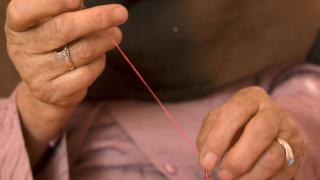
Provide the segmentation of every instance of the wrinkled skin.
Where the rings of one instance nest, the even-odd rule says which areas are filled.
[[[105,66],[104,53],[115,47],[109,39],[109,34],[119,43],[121,39],[121,33],[117,26],[125,22],[128,15],[126,10],[118,5],[105,5],[85,10],[78,11],[80,2],[76,0],[65,1],[61,0],[35,0],[31,2],[20,0],[12,0],[7,9],[6,33],[9,54],[22,79],[17,91],[17,103],[22,119],[24,130],[24,135],[32,165],[36,166],[46,149],[48,141],[57,136],[67,122],[69,115],[85,96],[88,88],[102,72]],[[303,152],[303,139],[291,117],[260,88],[252,87],[240,91],[221,107],[212,111],[205,120],[197,141],[200,157],[200,161],[203,167],[210,170],[219,165],[221,169],[219,174],[222,179],[265,179],[269,178],[280,179],[290,179],[297,172]],[[61,62],[57,61],[54,50],[69,43],[70,52],[76,69],[71,71]],[[296,160],[295,164],[290,167],[286,166],[283,148],[275,141],[277,137],[284,139],[292,146]],[[121,8],[117,16],[112,12],[116,8]],[[212,69],[209,71],[203,72],[208,78]],[[304,42],[302,47],[306,47],[308,43]],[[238,77],[236,73],[233,77]]]
[[[17,103],[22,118],[26,142],[30,156],[31,162],[33,166],[37,163],[46,149],[48,141],[57,136],[66,123],[69,115],[77,104],[85,97],[88,88],[102,72],[106,64],[105,53],[115,47],[110,38],[111,36],[118,44],[121,40],[122,36],[121,32],[117,26],[122,24],[128,19],[128,13],[126,9],[120,5],[113,4],[77,11],[75,10],[80,10],[80,0],[74,0],[67,1],[63,0],[57,0],[48,1],[38,0],[30,2],[18,0],[14,0],[9,3],[7,10],[7,16],[5,28],[6,33],[8,53],[21,77],[22,81],[17,90]],[[58,61],[54,51],[58,48],[62,47],[68,44],[73,63],[76,68],[71,71],[64,61]]]
[[[300,164],[304,153],[304,140],[291,116],[269,97],[264,90],[258,87],[250,87],[241,90],[223,105],[209,113],[207,117],[204,121],[197,140],[197,144],[200,155],[200,162],[205,169],[212,170],[214,167],[219,166],[219,176],[223,179],[291,179],[296,174]],[[285,153],[284,148],[276,141],[277,137],[283,139],[289,143],[294,153],[295,159],[295,163],[289,167],[285,158]]]

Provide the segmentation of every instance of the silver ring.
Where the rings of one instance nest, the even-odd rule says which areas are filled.
[[[65,63],[66,67],[70,70],[76,69],[75,68],[75,67],[72,61],[69,50],[67,45],[64,45],[66,46],[56,49],[55,53],[58,59],[59,60]]]
[[[284,140],[280,138],[277,138],[277,140],[279,143],[285,150],[286,157],[287,163],[288,166],[292,166],[294,163],[294,157],[292,149],[290,145]]]

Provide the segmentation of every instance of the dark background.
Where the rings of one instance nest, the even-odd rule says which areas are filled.
[[[1,0],[0,3],[0,53],[0,97],[7,96],[9,95],[12,90],[13,90],[19,79],[17,74],[14,68],[10,62],[6,52],[5,40],[4,35],[4,30],[3,30],[5,18],[5,11],[7,4],[10,0]]]
[[[282,23],[285,27],[280,31],[274,31],[279,34],[272,33],[272,39],[279,39],[284,38],[284,40],[278,40],[284,44],[282,46],[279,45],[281,53],[276,55],[282,56],[287,53],[288,54],[288,60],[293,58],[290,56],[301,57],[287,50],[283,46],[295,46],[295,44],[301,44],[302,41],[305,44],[309,44],[311,39],[315,38],[316,31],[318,31],[320,22],[320,3],[316,0],[285,0],[281,3],[277,4],[278,1],[269,0],[265,0],[258,3],[266,2],[269,6],[264,9],[270,8],[278,13],[274,20],[283,20],[280,22],[288,22],[289,26],[285,26],[286,24]],[[3,29],[5,17],[5,9],[9,0],[1,0],[0,3],[0,70],[0,96],[8,96],[18,82],[18,76],[12,65],[8,59],[6,52],[5,42]],[[243,33],[236,28],[233,28],[239,37],[243,36]],[[130,42],[129,39],[135,36],[129,36],[125,33],[126,42]],[[247,0],[243,1],[239,1],[242,5],[246,1],[249,6],[252,0]],[[148,32],[148,36],[142,36],[145,38],[152,37],[153,39],[152,33]],[[244,62],[235,66],[239,70],[238,66],[242,65],[248,67]],[[290,38],[298,40],[295,43],[290,43]],[[99,3],[110,0],[95,0]],[[139,49],[139,52],[142,48],[135,46],[131,46]],[[127,50],[126,44],[124,42],[123,47]],[[131,25],[135,19],[131,17]],[[90,5],[93,0],[88,0]],[[155,9],[159,12],[159,6]],[[128,52],[132,56],[134,52]],[[268,47],[274,49],[273,45]],[[224,41],[227,38],[220,38]],[[153,42],[147,39],[146,42]],[[257,9],[255,6],[251,10]],[[251,34],[248,38],[252,39]],[[132,58],[140,60],[141,58]],[[193,1],[185,1],[189,3]],[[174,27],[174,23],[170,28]],[[223,53],[227,55],[231,53]],[[117,59],[121,56],[117,55]],[[236,53],[237,57],[240,54]],[[277,9],[281,10],[279,13]],[[150,58],[151,54],[147,57]],[[126,2],[125,0],[120,2]],[[137,35],[140,31],[137,31]],[[270,59],[276,59],[275,57]],[[237,76],[236,72],[234,76]],[[104,89],[102,92],[105,93]],[[280,7],[279,5],[284,5]],[[246,22],[247,24],[251,22]],[[159,53],[157,53],[157,58]],[[251,53],[250,57],[252,57]]]

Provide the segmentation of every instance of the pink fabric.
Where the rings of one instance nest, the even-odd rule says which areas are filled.
[[[15,103],[15,97],[13,96],[8,99],[4,100],[0,100],[0,180],[18,179],[25,180],[25,179],[30,180],[32,179],[32,173],[30,170],[28,155],[25,148],[25,145],[20,126],[20,123]]]
[[[155,103],[132,101],[127,100],[115,102],[84,103],[79,106],[71,118],[66,131],[67,133],[48,156],[41,170],[34,175],[35,179],[46,179],[50,180],[71,179],[81,180],[92,179],[151,180],[189,180],[202,179],[203,173],[189,146],[182,141],[174,128]],[[254,78],[261,80],[258,84],[251,78],[204,98],[186,102],[168,104],[168,108],[175,115],[190,137],[195,140],[203,118],[210,110],[220,105],[240,88],[255,84],[260,85],[270,91],[275,100],[295,116],[302,131],[308,139],[306,155],[296,179],[320,179],[320,156],[318,152],[320,148],[320,92],[320,68],[312,65],[303,65],[282,73],[274,72],[267,75]],[[33,179],[22,135],[16,108],[14,96],[9,99],[0,100],[0,180],[13,179]]]

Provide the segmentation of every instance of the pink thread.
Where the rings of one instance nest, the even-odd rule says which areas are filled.
[[[124,52],[113,38],[109,35],[110,38],[116,47],[122,55],[134,72],[142,82],[153,97],[159,105],[162,110],[165,114],[171,121],[178,131],[178,132],[184,141],[192,148],[193,152],[196,156],[197,157],[198,156],[198,152],[196,147],[189,138],[184,130],[173,115],[170,112],[161,101],[154,91],[152,89],[139,72],[133,64],[128,57]]]
[[[159,105],[162,110],[165,114],[171,121],[173,125],[174,125],[181,137],[192,149],[195,156],[198,157],[199,152],[198,151],[196,147],[192,142],[182,127],[177,120],[172,114],[166,107],[164,104],[152,89],[149,85],[136,68],[132,62],[125,53],[122,49],[113,38],[109,35],[109,37],[118,50],[132,69],[134,72],[142,82],[147,89]],[[204,170],[204,179],[206,180],[210,180],[211,178],[211,176],[209,174],[208,170]]]
[[[189,145],[193,151],[194,154],[197,158],[199,153],[196,146],[192,143],[191,139],[188,137],[186,133],[182,127],[178,122],[174,116],[172,114],[166,107],[164,104],[152,89],[136,68],[132,62],[128,57],[126,54],[114,39],[109,34],[109,37],[118,50],[134,72],[142,82],[147,89],[159,105],[161,109],[164,113],[170,120],[177,130],[181,137],[185,142],[185,143]],[[204,178],[205,180],[209,180],[212,178],[211,177],[208,172],[208,170],[204,170]],[[85,5],[81,3],[80,6],[84,9],[86,9]]]
[[[211,176],[209,173],[210,172],[206,169],[205,171],[204,169],[204,180],[211,180],[212,177]]]

